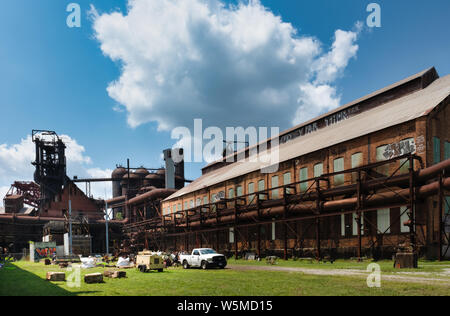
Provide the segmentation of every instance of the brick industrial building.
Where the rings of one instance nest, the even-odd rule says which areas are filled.
[[[174,164],[166,150],[166,169],[126,168],[118,167],[108,179],[67,179],[65,171],[65,159],[53,160],[49,170],[40,169],[49,165],[39,157],[64,156],[64,147],[58,140],[46,145],[36,138],[37,152],[35,177],[38,185],[5,197],[5,214],[0,214],[0,244],[15,242],[21,245],[31,238],[41,238],[43,226],[47,236],[52,233],[51,221],[67,223],[68,200],[73,200],[72,209],[83,218],[89,218],[89,226],[94,232],[92,247],[97,253],[105,250],[104,202],[91,199],[75,187],[75,183],[86,182],[113,181],[113,198],[106,202],[118,217],[109,224],[115,245],[110,242],[111,249],[133,252],[144,249],[176,251],[208,246],[226,254],[240,256],[253,252],[260,256],[275,254],[284,257],[316,257],[333,256],[360,257],[364,256],[389,257],[400,248],[407,248],[430,258],[449,256],[450,203],[450,132],[448,124],[450,120],[450,75],[440,78],[433,67],[282,133],[277,144],[269,140],[258,145],[257,159],[248,159],[254,148],[231,154],[232,162],[226,157],[204,167],[202,176],[185,187],[184,163]],[[280,163],[272,170],[258,158],[277,149]],[[38,206],[34,211],[15,205],[34,198]],[[51,155],[39,155],[41,150],[48,150]],[[40,191],[39,200],[35,198],[36,190]],[[243,154],[247,159],[236,161]]]
[[[424,255],[431,257],[444,256],[448,249],[448,198],[444,197],[448,184],[448,160],[450,156],[449,102],[450,88],[450,75],[440,79],[435,69],[431,68],[364,97],[282,133],[279,146],[280,165],[276,173],[261,173],[261,163],[240,161],[229,163],[224,159],[206,166],[201,177],[163,201],[161,207],[162,217],[157,219],[138,218],[125,225],[125,232],[159,249],[189,249],[195,246],[211,246],[222,252],[239,255],[249,252],[260,254],[282,254],[286,257],[339,255],[344,256],[390,256],[400,247],[410,247]],[[130,206],[133,211],[145,211],[150,207],[144,199]]]

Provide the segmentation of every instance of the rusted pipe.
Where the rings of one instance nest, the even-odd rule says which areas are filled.
[[[144,202],[148,200],[163,199],[167,197],[176,192],[176,190],[170,189],[157,189],[138,196],[128,201],[129,206]],[[26,216],[15,214],[0,214],[0,221],[3,219],[9,221],[17,220],[21,221],[30,222],[40,222],[45,223],[51,221],[66,221],[66,218],[50,217],[42,217]],[[127,214],[125,220],[112,220],[107,222],[113,224],[128,224],[130,216]],[[122,196],[108,201],[110,202],[113,200],[120,201],[126,197]],[[95,220],[91,223],[105,223],[105,220]]]
[[[124,202],[126,198],[126,197],[124,194],[123,196],[119,196],[106,201],[105,201],[109,206],[113,206],[114,205],[117,203]]]
[[[156,189],[135,197],[135,198],[129,200],[127,204],[130,206],[145,202],[145,201],[149,200],[162,199],[166,198],[171,195],[175,193],[177,190],[173,189]]]
[[[417,175],[417,179],[420,181],[426,181],[431,179],[439,175],[439,173],[444,172],[442,171],[449,172],[450,172],[450,159],[445,160],[439,163],[424,169],[419,170],[416,175]]]
[[[366,191],[381,189],[385,187],[407,186],[409,183],[409,174],[402,175],[394,176],[390,178],[384,177],[370,180],[366,180],[364,184],[361,188]],[[428,168],[419,170],[415,172],[415,178],[419,183],[423,183],[435,177],[440,173],[444,171],[450,172],[450,159],[449,159],[438,164],[432,166]],[[355,194],[357,191],[357,184],[350,185],[321,190],[321,198],[327,198],[342,195],[346,195]],[[317,200],[317,191],[311,191],[301,195],[301,201],[310,201]],[[300,197],[296,197],[293,201],[300,201]]]
[[[32,222],[40,222],[45,223],[49,221],[65,221],[65,218],[47,217],[41,217],[24,215],[12,214],[1,214],[0,217],[0,223],[2,219],[9,220],[27,221]]]
[[[366,208],[377,207],[394,203],[400,203],[407,200],[409,195],[409,189],[399,189],[401,190],[390,191],[382,193],[378,193],[365,200],[364,204]],[[325,212],[329,212],[347,209],[352,209],[356,207],[358,202],[356,198],[349,198],[340,200],[323,202],[321,204],[321,209]],[[417,198],[425,198],[438,192],[439,186],[439,182],[434,182],[417,188]],[[317,207],[315,202],[306,202],[289,207],[291,213],[312,212],[316,211]],[[260,211],[260,217],[273,217],[282,215],[284,211],[284,205],[274,207],[266,208]],[[258,211],[251,211],[237,215],[239,220],[249,220],[258,216]],[[236,218],[234,214],[231,214],[220,217],[221,223],[229,223],[234,222]],[[212,225],[216,223],[216,219],[212,218],[203,221],[203,225]],[[450,178],[446,178],[443,182],[443,187],[450,190]],[[190,221],[188,226],[193,227],[200,226],[200,221]],[[179,225],[179,227],[183,227],[185,225]]]

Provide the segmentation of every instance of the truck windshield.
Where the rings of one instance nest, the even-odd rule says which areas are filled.
[[[210,254],[214,254],[217,252],[212,249],[203,249],[205,250],[201,250],[201,254],[203,255]]]

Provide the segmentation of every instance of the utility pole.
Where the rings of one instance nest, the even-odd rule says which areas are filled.
[[[106,255],[109,255],[109,231],[108,224],[109,218],[108,209],[108,205],[106,201],[105,202],[105,210],[106,216],[105,220],[106,230]]]
[[[73,254],[72,243],[72,208],[70,194],[70,190],[71,188],[69,186],[69,254],[71,255]]]

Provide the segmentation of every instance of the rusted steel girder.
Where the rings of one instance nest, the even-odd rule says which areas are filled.
[[[365,208],[373,208],[387,206],[391,204],[397,204],[405,202],[409,199],[410,189],[401,189],[375,194],[365,200]],[[327,212],[346,209],[354,209],[357,207],[358,197],[346,199],[322,202],[319,203],[320,211]],[[318,204],[314,202],[304,202],[304,203],[292,205],[289,210],[291,214],[306,213],[308,212],[317,213]],[[437,193],[439,186],[439,182],[433,182],[433,183],[425,185],[416,189],[416,198],[424,198]],[[268,218],[268,217],[281,216],[284,211],[284,206],[282,205],[266,208],[260,211],[261,217]],[[253,219],[258,215],[257,211],[253,210],[245,213],[240,213],[238,217],[240,221]],[[224,224],[236,221],[237,218],[235,214],[230,214],[221,217],[221,223]],[[203,221],[205,225],[212,225],[216,223],[216,219],[207,219]],[[443,187],[450,189],[450,178],[446,178],[443,182]],[[192,221],[188,224],[192,227],[196,227],[200,225],[200,221]],[[182,223],[179,227],[183,227]]]

